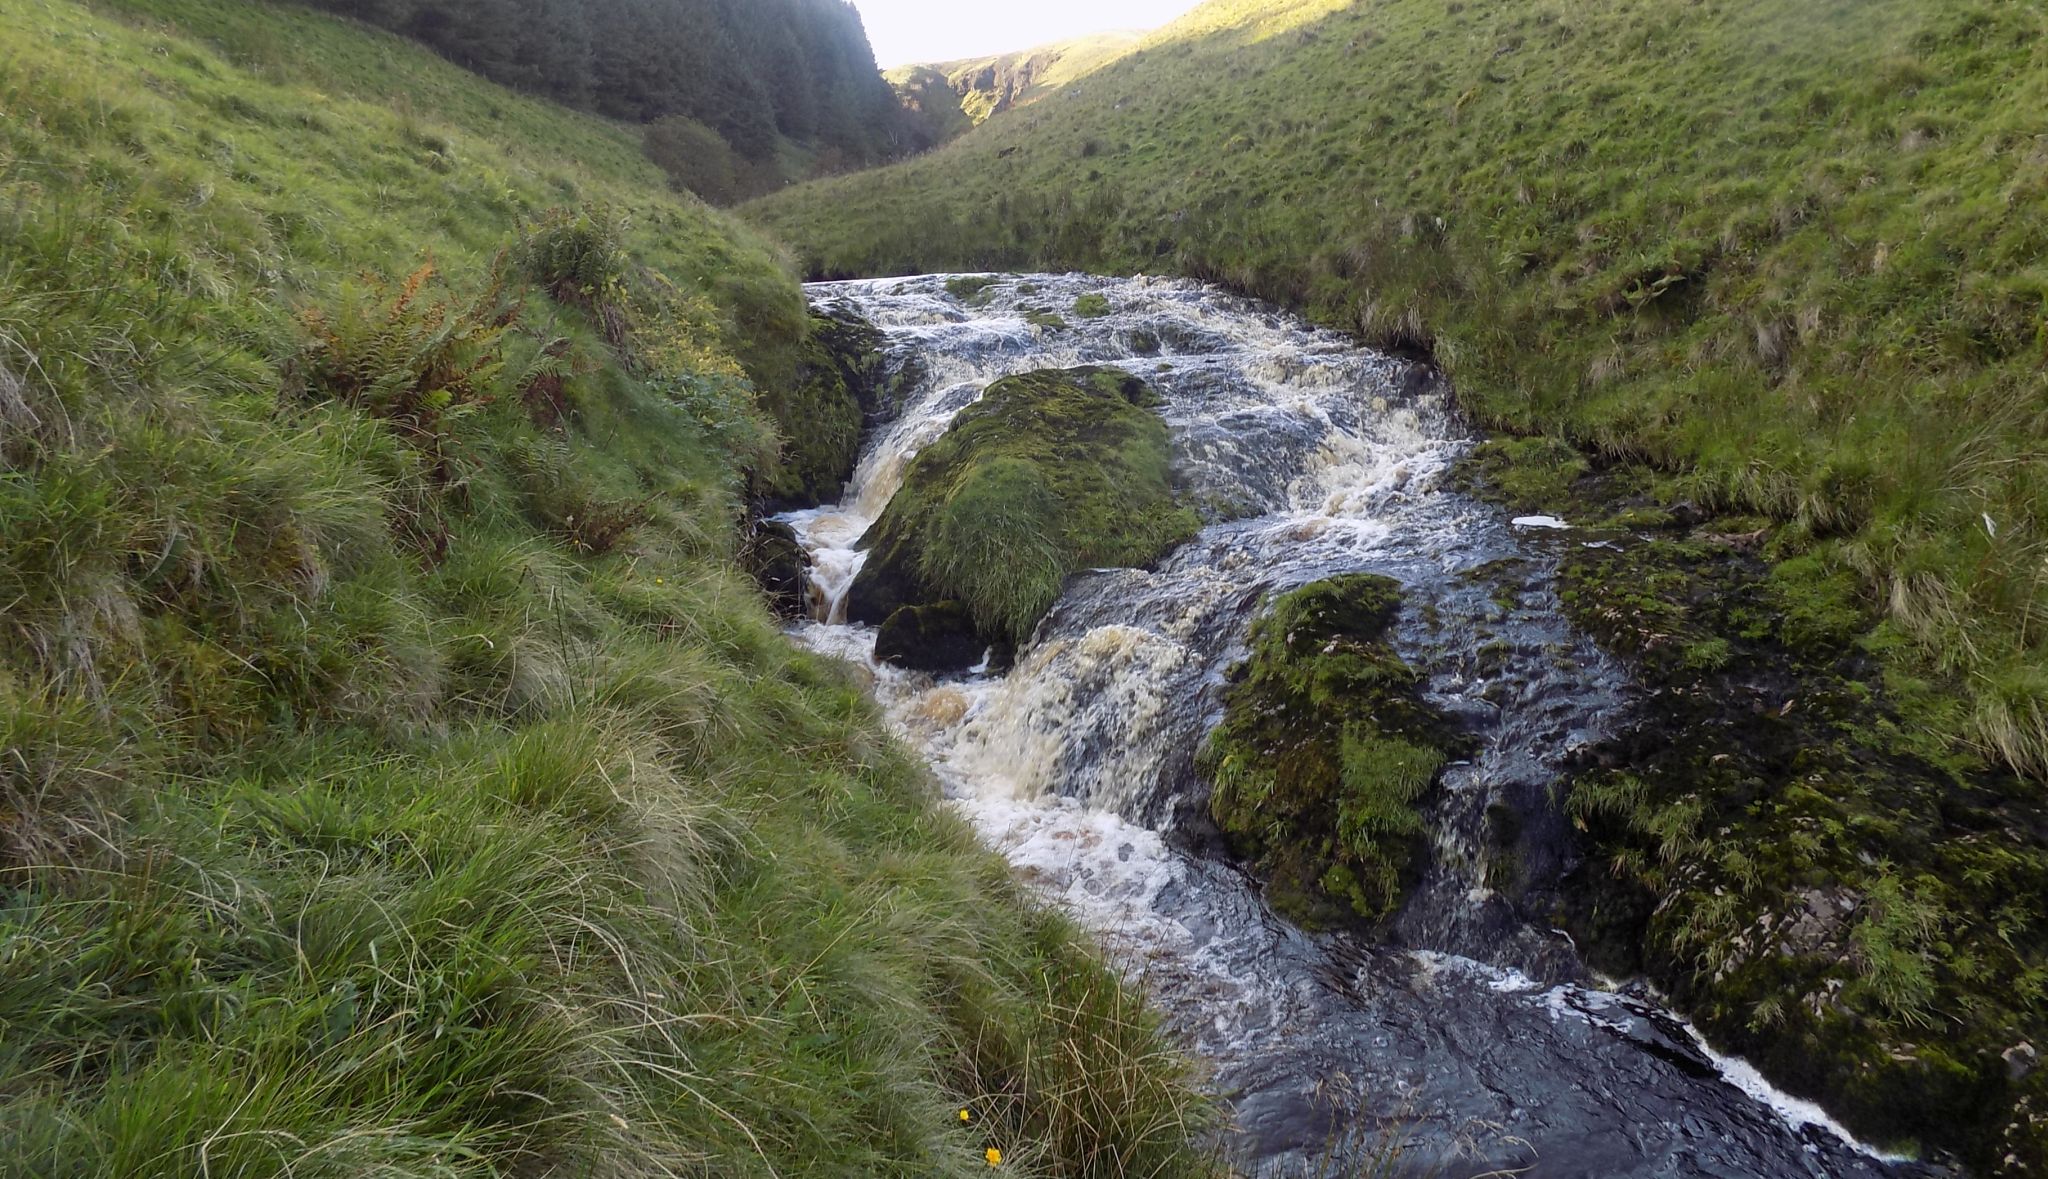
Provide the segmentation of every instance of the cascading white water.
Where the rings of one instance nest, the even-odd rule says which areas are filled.
[[[1392,1137],[1449,1176],[1517,1166],[1539,1175],[1875,1176],[1891,1170],[1822,1116],[1706,1053],[1684,1025],[1640,997],[1589,989],[1569,944],[1486,887],[1491,852],[1481,833],[1488,808],[1512,808],[1526,827],[1520,859],[1555,864],[1570,840],[1546,791],[1571,751],[1595,739],[1627,687],[1621,672],[1563,624],[1550,588],[1550,566],[1499,513],[1441,486],[1466,444],[1443,389],[1426,371],[1300,324],[1270,308],[1186,281],[1007,276],[962,299],[939,277],[814,286],[815,300],[850,300],[885,333],[893,359],[923,367],[894,419],[876,427],[841,504],[784,516],[808,552],[815,619],[796,632],[815,648],[872,666],[874,632],[845,624],[845,595],[861,567],[860,536],[893,496],[911,459],[997,377],[1079,364],[1115,364],[1154,383],[1174,438],[1176,487],[1211,522],[1154,570],[1098,570],[1076,576],[1008,675],[940,679],[877,666],[875,690],[893,724],[929,759],[954,806],[1032,883],[1087,924],[1145,984],[1233,1102],[1237,1145],[1258,1172],[1278,1174],[1345,1142],[1379,1147]],[[1479,753],[1448,770],[1430,815],[1438,853],[1393,930],[1405,950],[1301,933],[1270,915],[1249,881],[1209,853],[1193,752],[1217,716],[1217,690],[1269,594],[1354,569],[1394,576],[1409,596],[1393,641],[1426,676],[1430,698],[1476,737]],[[1082,294],[1105,297],[1112,313],[1087,319],[1073,313]]]

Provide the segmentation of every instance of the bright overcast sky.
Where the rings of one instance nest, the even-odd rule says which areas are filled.
[[[941,61],[1018,50],[1093,32],[1154,28],[1195,7],[1199,0],[852,0],[861,13],[879,64],[885,68],[909,63]]]

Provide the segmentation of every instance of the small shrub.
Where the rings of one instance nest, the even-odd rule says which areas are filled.
[[[599,207],[576,210],[553,209],[537,222],[524,226],[510,256],[520,275],[544,289],[556,302],[589,310],[598,316],[606,337],[615,345],[623,343],[628,329],[625,282],[629,263],[623,243],[626,228],[622,219]]]
[[[298,316],[308,338],[295,360],[296,377],[306,396],[335,400],[391,423],[403,437],[426,453],[436,479],[446,485],[455,478],[450,453],[453,422],[479,408],[493,391],[505,366],[503,341],[519,312],[495,283],[475,300],[461,301],[435,284],[436,268],[428,262],[396,286],[371,275],[344,293],[333,312],[308,307]]]

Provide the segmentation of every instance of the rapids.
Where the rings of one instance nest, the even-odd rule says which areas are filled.
[[[873,668],[876,694],[896,729],[929,759],[953,806],[1047,898],[1078,918],[1147,989],[1234,1110],[1230,1148],[1255,1175],[1292,1175],[1331,1151],[1357,1159],[1399,1155],[1394,1175],[1861,1177],[1920,1173],[1855,1143],[1820,1110],[1773,1090],[1743,1064],[1714,1056],[1683,1021],[1635,987],[1611,989],[1589,976],[1566,937],[1526,917],[1572,855],[1573,839],[1549,790],[1571,754],[1595,741],[1631,692],[1627,674],[1564,623],[1552,591],[1552,563],[1529,534],[1569,526],[1547,517],[1514,520],[1443,485],[1470,440],[1431,371],[1314,329],[1272,308],[1186,280],[1005,276],[966,298],[950,294],[945,276],[813,285],[813,301],[848,300],[885,332],[891,366],[907,375],[900,403],[870,428],[861,463],[840,504],[784,515],[805,547],[814,620],[795,629],[806,644]],[[864,557],[856,544],[900,484],[907,463],[997,377],[1078,363],[1115,365],[1148,378],[1165,397],[1177,485],[1208,526],[1153,570],[1096,570],[1076,576],[1009,672],[940,679],[872,664],[873,630],[845,624],[844,597]],[[1448,769],[1429,811],[1435,856],[1384,943],[1300,931],[1273,916],[1219,849],[1192,756],[1219,713],[1218,692],[1262,603],[1273,593],[1347,570],[1395,577],[1408,595],[1393,642],[1427,678],[1429,696],[1476,737],[1478,753]],[[1514,863],[1504,865],[1487,826],[1508,814],[1520,835]],[[1504,870],[1536,885],[1518,906],[1487,887]],[[1084,293],[1105,296],[1113,313],[1084,319],[1073,308]]]

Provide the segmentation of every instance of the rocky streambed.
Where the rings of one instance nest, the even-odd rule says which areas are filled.
[[[1234,1109],[1232,1149],[1259,1175],[1291,1175],[1318,1158],[1381,1159],[1394,1174],[1584,1176],[1869,1176],[1920,1173],[1855,1142],[1818,1108],[1775,1091],[1742,1062],[1719,1056],[1642,987],[1603,985],[1549,920],[1558,883],[1586,865],[1557,783],[1606,741],[1636,688],[1623,666],[1574,627],[1558,596],[1561,553],[1557,521],[1514,514],[1456,488],[1449,475],[1474,444],[1430,370],[1313,329],[1269,307],[1190,282],[1043,275],[933,277],[813,286],[813,301],[850,308],[879,328],[895,395],[873,414],[856,472],[838,502],[780,516],[805,552],[803,642],[874,668],[875,691],[897,729],[928,758],[955,807],[1048,898],[1084,922],[1154,997]],[[1034,629],[973,667],[937,676],[875,661],[876,628],[848,621],[847,604],[871,552],[861,546],[920,454],[1004,377],[1085,366],[1141,377],[1169,434],[1172,493],[1199,518],[1199,531],[1147,567],[1075,569]],[[1383,641],[1415,675],[1417,693],[1461,738],[1417,805],[1424,833],[1399,906],[1373,928],[1336,922],[1316,933],[1276,916],[1213,822],[1198,753],[1217,722],[1255,621],[1280,593],[1355,572],[1391,579],[1401,594]]]

